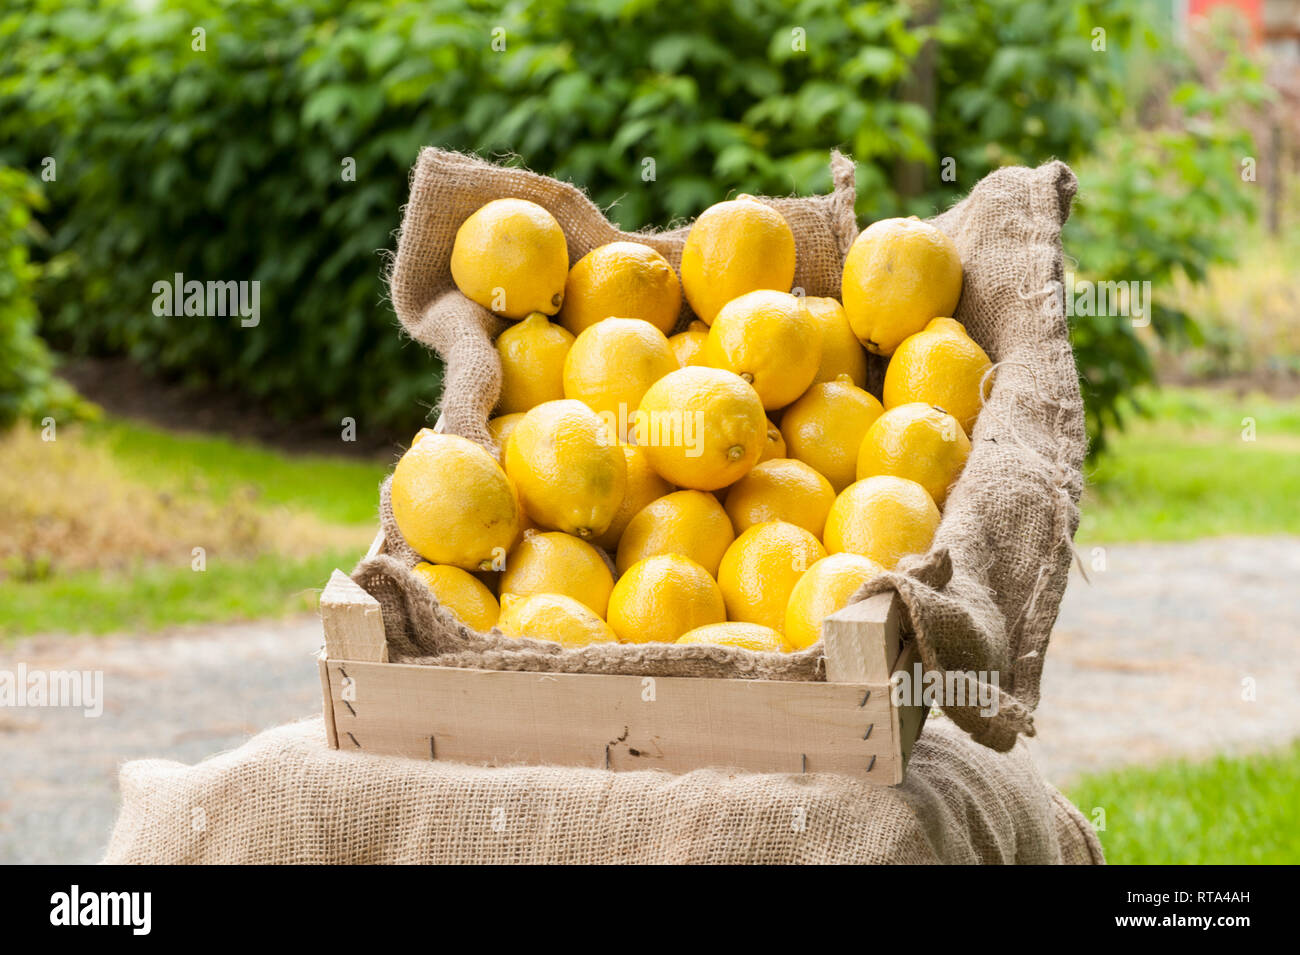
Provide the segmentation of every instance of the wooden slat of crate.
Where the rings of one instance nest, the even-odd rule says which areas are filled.
[[[656,768],[680,773],[704,766],[735,767],[761,772],[833,772],[860,775],[891,782],[901,778],[901,767],[890,746],[895,718],[885,688],[845,684],[515,672],[321,660],[329,682],[338,746],[426,759],[435,758],[489,765],[557,764],[622,770]]]
[[[837,772],[890,784],[901,781],[907,755],[926,715],[922,707],[892,707],[887,674],[911,666],[915,651],[909,643],[888,665],[884,662],[898,644],[898,607],[889,595],[863,602],[839,614],[839,626],[826,629],[828,682],[821,683],[514,672],[390,664],[376,601],[338,570],[321,600],[327,647],[319,662],[331,745],[423,759],[438,758],[486,765],[539,764],[586,766],[619,770],[655,768],[681,772],[710,765],[760,772]]]

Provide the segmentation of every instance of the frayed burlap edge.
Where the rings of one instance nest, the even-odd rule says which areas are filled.
[[[752,652],[723,647],[662,644],[604,644],[569,650],[549,641],[507,637],[495,628],[485,633],[470,629],[442,605],[401,559],[382,554],[363,559],[353,571],[352,577],[380,603],[391,662],[485,669],[680,677],[702,677],[792,681],[824,681],[824,662],[819,648],[792,654]]]

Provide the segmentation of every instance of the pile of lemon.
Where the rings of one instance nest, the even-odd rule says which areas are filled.
[[[423,430],[400,460],[391,483],[394,518],[405,539],[427,561],[415,567],[440,602],[473,628],[556,641],[570,648],[613,641],[703,643],[789,653],[816,643],[824,617],[842,608],[863,582],[930,546],[949,489],[966,463],[990,359],[952,317],[963,284],[959,252],[947,236],[917,218],[880,220],[858,236],[844,264],[842,301],[791,294],[797,248],[788,222],[768,204],[742,196],[710,207],[691,227],[683,249],[680,276],[655,248],[627,240],[600,246],[570,266],[564,230],[546,209],[522,199],[493,200],[459,228],[451,259],[452,277],[465,296],[515,323],[498,337],[502,393],[489,429],[502,450],[498,459],[470,440]],[[868,352],[890,357],[880,401],[865,390]],[[675,335],[683,294],[698,319]]]

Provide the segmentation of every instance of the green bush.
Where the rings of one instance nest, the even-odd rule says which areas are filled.
[[[782,195],[826,190],[828,148],[842,145],[860,162],[858,215],[929,214],[946,206],[997,165],[1086,155],[1123,104],[1122,55],[1140,34],[1129,4],[1118,0],[1026,4],[1016,0],[942,5],[935,24],[917,25],[914,3],[784,0],[450,0],[433,4],[284,0],[249,5],[220,0],[164,0],[144,15],[130,0],[15,0],[0,20],[0,157],[35,169],[46,156],[55,159],[49,255],[67,261],[63,279],[45,292],[46,333],[63,349],[126,351],[149,368],[244,390],[287,415],[329,419],[352,414],[362,427],[413,429],[436,396],[437,363],[420,347],[399,338],[384,296],[377,251],[390,248],[410,164],[424,143],[518,157],[532,168],[580,183],[624,227],[663,226],[738,190]],[[262,321],[243,329],[235,319],[157,317],[151,310],[153,284],[177,272],[200,280],[260,280]],[[1094,401],[1111,402],[1140,358],[1120,335],[1117,369],[1100,363]],[[926,38],[934,39],[933,115],[922,104],[926,96],[900,94]],[[902,162],[922,171],[919,188],[895,191]],[[1101,27],[1115,56],[1093,50],[1093,30]],[[1092,329],[1102,353],[1115,334]],[[355,182],[341,175],[347,159],[355,161]],[[194,30],[203,29],[204,51],[195,51]]]
[[[67,384],[53,375],[53,357],[37,333],[38,316],[33,296],[33,286],[39,274],[39,267],[30,261],[28,247],[32,231],[32,210],[41,204],[40,194],[30,176],[19,170],[0,166],[0,431],[23,419],[37,423],[48,417],[60,422],[90,416],[94,410],[79,398]]]

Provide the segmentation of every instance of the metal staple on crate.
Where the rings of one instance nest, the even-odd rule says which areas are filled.
[[[871,690],[867,688],[859,705],[860,708],[865,706],[871,695]]]

